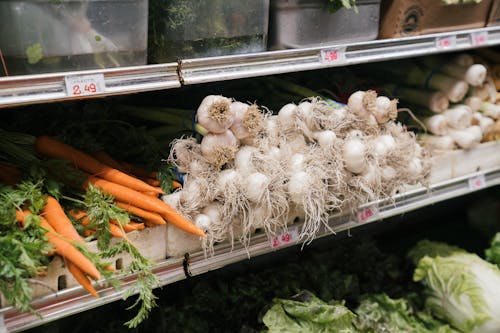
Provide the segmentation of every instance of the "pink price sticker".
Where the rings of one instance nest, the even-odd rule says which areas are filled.
[[[67,95],[77,97],[97,94],[104,93],[105,89],[105,85],[104,78],[103,74],[95,74],[91,75],[84,75],[68,76],[64,77]]]
[[[456,35],[453,35],[449,36],[437,37],[435,43],[436,41],[436,48],[441,49],[445,49],[452,48],[456,47],[457,42]]]
[[[370,206],[365,208],[364,208],[360,211],[359,211],[357,215],[358,219],[358,222],[362,223],[367,221],[371,219],[376,219],[378,216],[379,212],[377,207],[375,206]]]
[[[486,31],[480,31],[476,32],[472,32],[470,35],[470,41],[473,46],[481,46],[487,43],[488,41],[488,32]]]
[[[482,189],[486,187],[486,180],[484,174],[480,174],[478,175],[477,175],[468,179],[469,190],[473,191]]]
[[[320,51],[320,59],[321,63],[325,64],[329,64],[339,62],[344,60],[345,56],[345,50],[341,48],[335,48],[331,49],[324,49]]]
[[[270,241],[271,248],[276,249],[289,245],[292,245],[296,243],[298,239],[298,228],[296,227],[291,227],[285,232],[279,235],[274,236]]]

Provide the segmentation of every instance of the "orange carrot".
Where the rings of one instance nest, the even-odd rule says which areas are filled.
[[[94,297],[99,297],[99,296],[90,281],[81,269],[73,263],[68,261],[67,264],[68,271],[72,274],[76,281]]]
[[[139,191],[158,191],[157,189],[136,178],[135,178],[102,163],[90,155],[71,146],[47,136],[39,136],[36,140],[35,145],[36,151],[42,155],[53,158],[66,160],[72,163],[79,169],[105,179]]]
[[[205,233],[190,221],[161,200],[157,198],[147,196],[131,189],[105,180],[94,177],[89,177],[88,182],[99,188],[103,191],[115,197],[116,200],[147,210],[158,213],[168,221],[186,232],[197,235],[202,237],[206,237]]]
[[[158,193],[154,192],[139,192],[141,193],[148,196],[153,197],[158,197]]]
[[[134,222],[130,222],[126,224],[123,224],[122,226],[126,233],[138,230],[143,230],[145,227],[143,223]]]
[[[84,232],[84,236],[87,237],[88,237],[94,234],[95,232],[95,230],[93,229],[86,229],[82,232]]]
[[[54,198],[49,196],[47,198],[45,207],[43,209],[43,215],[47,221],[58,233],[67,238],[71,240],[83,242],[82,236],[80,236],[70,220],[67,216],[57,200]]]
[[[76,210],[72,210],[68,213],[76,219],[80,221],[83,226],[87,227],[90,222],[90,219],[86,213],[82,211]],[[113,237],[116,237],[124,239],[128,241],[128,239],[123,231],[116,225],[112,223],[110,223],[110,232]],[[87,232],[88,228],[84,231]]]
[[[45,235],[50,243],[55,247],[55,253],[67,259],[72,262],[76,265],[85,273],[91,277],[95,279],[100,279],[101,275],[93,263],[70,243],[57,234],[49,223],[42,217],[41,218],[40,225],[47,230]]]
[[[124,166],[114,159],[106,152],[103,150],[92,152],[91,155],[100,162],[115,169],[119,170],[126,173]]]
[[[164,224],[166,223],[162,217],[159,214],[151,212],[129,204],[123,202],[117,201],[115,201],[115,205],[138,217],[148,220],[155,223],[156,224]]]
[[[150,185],[155,187],[159,187],[160,185],[160,181],[156,179],[150,178],[145,178],[145,182]]]

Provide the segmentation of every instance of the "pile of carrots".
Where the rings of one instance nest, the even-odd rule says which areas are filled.
[[[89,154],[48,136],[38,136],[35,142],[35,150],[41,156],[69,161],[75,168],[85,173],[87,177],[82,189],[85,189],[91,184],[115,198],[115,205],[135,216],[140,218],[141,222],[129,222],[121,225],[116,221],[110,221],[110,231],[113,236],[129,241],[125,233],[143,229],[147,226],[163,225],[168,222],[189,233],[202,237],[206,237],[205,233],[182,215],[162,201],[158,196],[163,193],[155,174],[146,172],[129,164],[117,162],[104,152]],[[90,226],[90,220],[86,212],[78,210],[70,210],[67,215],[56,198],[48,196],[40,217],[40,224],[46,231],[45,235],[54,248],[53,253],[59,255],[65,260],[68,270],[82,286],[92,295],[98,297],[96,290],[92,284],[91,279],[97,280],[101,278],[100,271],[93,262],[78,249],[79,246],[85,246],[85,242],[78,232],[68,216],[85,226]],[[9,176],[4,180],[0,178],[2,182],[13,185],[20,179],[20,171],[6,164],[1,164],[1,170],[7,170],[1,173]],[[25,225],[26,218],[31,212],[27,210],[16,210],[16,218],[21,226]],[[87,228],[85,236],[93,232]],[[99,268],[110,270],[109,266]],[[173,187],[181,185],[175,183]]]
[[[35,149],[38,154],[51,158],[67,160],[76,168],[87,174],[87,179],[84,185],[85,188],[91,184],[105,193],[112,195],[115,199],[118,206],[143,220],[146,225],[156,225],[168,222],[189,233],[202,237],[206,237],[205,233],[178,212],[157,197],[163,193],[160,187],[152,185],[138,178],[102,162],[107,159],[108,164],[121,165],[102,153],[93,156],[48,136],[38,136],[35,142]],[[152,184],[155,179],[145,174]]]
[[[52,197],[48,197],[40,219],[40,225],[47,230],[45,235],[54,248],[54,253],[62,257],[65,261],[68,269],[79,283],[91,294],[97,297],[98,295],[95,289],[91,283],[90,278],[97,280],[101,278],[101,275],[94,263],[75,247],[74,242],[79,243],[85,246],[84,240],[78,233],[57,200]],[[16,219],[24,226],[27,216],[32,213],[27,210],[16,210]]]

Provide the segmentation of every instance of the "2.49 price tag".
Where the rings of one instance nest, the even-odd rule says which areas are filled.
[[[103,74],[92,74],[94,75],[68,76],[64,77],[66,89],[68,96],[84,96],[97,94],[104,93],[105,89],[105,85],[104,78]]]
[[[291,227],[285,232],[279,235],[274,236],[270,241],[271,248],[276,249],[287,245],[291,245],[296,243],[298,239],[298,228],[296,227]]]

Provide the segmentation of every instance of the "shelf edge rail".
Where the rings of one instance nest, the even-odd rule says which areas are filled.
[[[408,37],[385,39],[345,44],[328,44],[307,48],[281,50],[247,54],[180,60],[179,70],[181,82],[186,85],[270,75],[335,67],[418,56],[492,46],[500,44],[500,27],[481,28]]]
[[[177,72],[177,63],[169,63],[167,64],[124,67],[99,70],[76,71],[5,77],[0,77],[0,108],[29,104],[87,98],[91,98],[156,90],[176,88],[181,86]]]

